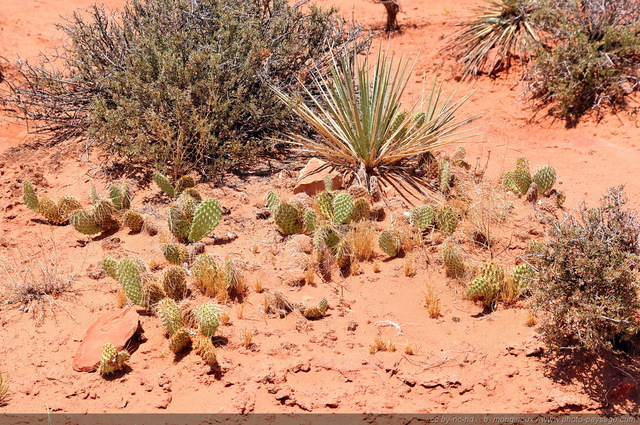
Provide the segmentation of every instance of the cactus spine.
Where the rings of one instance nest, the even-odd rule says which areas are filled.
[[[192,270],[196,279],[196,284],[205,295],[210,296],[216,295],[216,283],[218,279],[218,266],[215,260],[212,256],[205,254],[197,256],[193,264]]]
[[[173,235],[180,240],[185,240],[188,238],[190,231],[190,223],[181,207],[177,204],[173,204],[169,206],[168,213],[168,223],[169,229]]]
[[[351,216],[351,220],[354,222],[369,220],[371,219],[371,209],[370,205],[368,201],[365,197],[358,197],[354,202],[353,208]]]
[[[340,192],[335,194],[333,198],[333,216],[335,224],[346,224],[350,219],[354,206],[354,202],[352,197],[346,192]]]
[[[280,200],[278,195],[275,191],[271,190],[267,191],[266,200],[267,207],[271,214],[274,216],[280,204]]]
[[[136,233],[141,231],[144,224],[144,220],[141,214],[133,210],[127,209],[123,216],[123,221],[124,225],[128,227],[132,232]]]
[[[198,335],[193,342],[193,347],[196,354],[200,356],[207,365],[214,366],[217,364],[217,360],[213,344],[210,338],[204,335]]]
[[[186,189],[195,187],[196,183],[194,177],[190,175],[185,175],[178,179],[178,180],[175,185],[175,190],[174,192],[176,196],[180,196]]]
[[[39,202],[39,211],[47,220],[53,224],[60,225],[64,224],[67,220],[60,213],[57,205],[54,201],[49,198],[43,197]]]
[[[159,283],[152,281],[142,283],[141,292],[141,299],[142,297],[141,305],[148,309],[152,308],[159,302],[166,297],[166,295],[163,290],[158,284]]]
[[[180,328],[176,333],[171,336],[169,340],[169,347],[171,351],[177,354],[183,350],[191,343],[191,339],[190,334],[188,330],[184,328]]]
[[[302,232],[303,218],[302,212],[294,206],[286,202],[281,202],[278,207],[274,217],[275,222],[280,232],[284,235],[296,234]]]
[[[82,205],[75,197],[66,195],[59,199],[58,204],[58,209],[61,217],[68,221],[74,211],[82,209]]]
[[[451,164],[449,160],[445,160],[440,164],[439,177],[439,187],[441,192],[445,194],[449,192],[451,188],[450,184],[451,180]]]
[[[173,299],[168,298],[164,298],[156,304],[155,311],[168,335],[174,335],[179,329],[183,328],[183,324],[182,317],[179,306],[177,304]]]
[[[454,233],[457,227],[458,223],[458,215],[456,211],[452,206],[448,205],[442,205],[438,210],[435,217],[436,224],[438,229],[445,234],[450,235]]]
[[[82,210],[77,210],[72,212],[70,219],[70,221],[74,228],[79,232],[83,234],[89,235],[93,235],[101,232],[101,228],[96,223],[92,213]]]
[[[164,256],[171,264],[176,265],[181,265],[188,261],[189,254],[187,248],[183,244],[170,243],[163,245],[162,250]]]
[[[118,271],[118,261],[112,257],[104,257],[100,263],[103,269],[108,276],[116,280],[118,279],[117,275]]]
[[[187,239],[191,242],[197,242],[212,232],[217,226],[222,215],[222,209],[220,203],[215,199],[210,198],[201,202],[198,206],[195,211],[193,222]]]

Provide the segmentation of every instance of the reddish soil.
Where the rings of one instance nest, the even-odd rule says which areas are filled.
[[[97,373],[74,372],[71,362],[86,331],[102,314],[117,309],[117,282],[100,274],[98,262],[106,255],[141,258],[146,262],[166,266],[160,247],[167,231],[153,237],[121,231],[92,238],[82,236],[70,226],[51,226],[23,205],[21,181],[30,179],[41,194],[55,198],[73,193],[88,207],[91,184],[104,193],[111,179],[99,168],[110,158],[95,149],[86,154],[84,143],[65,143],[50,149],[33,142],[23,126],[0,123],[0,258],[9,271],[53,258],[61,275],[76,274],[73,291],[59,295],[40,318],[16,304],[0,305],[0,371],[10,375],[10,398],[0,412],[444,412],[566,412],[639,413],[638,364],[612,359],[572,359],[563,364],[543,350],[536,328],[527,326],[526,301],[507,306],[501,304],[490,314],[464,297],[464,285],[445,277],[436,246],[430,244],[411,253],[416,269],[415,277],[404,276],[405,258],[389,259],[380,251],[376,255],[382,270],[374,274],[372,262],[361,264],[362,273],[344,278],[334,271],[332,282],[324,282],[316,274],[315,283],[291,288],[286,284],[288,240],[283,240],[270,220],[256,219],[267,189],[274,188],[284,196],[291,194],[300,164],[269,177],[226,178],[222,185],[198,184],[203,195],[217,198],[229,210],[212,236],[204,239],[207,253],[238,259],[250,288],[244,303],[230,302],[225,306],[231,323],[220,327],[216,341],[220,368],[212,371],[193,353],[174,357],[157,317],[142,314],[140,318],[146,341],[129,346],[133,352],[125,372],[105,379]],[[503,171],[514,167],[516,157],[527,156],[532,167],[549,162],[559,175],[558,187],[568,194],[564,213],[584,202],[595,203],[609,186],[624,184],[633,206],[640,207],[639,150],[640,131],[634,102],[626,113],[607,116],[598,123],[588,116],[572,129],[539,113],[536,119],[521,94],[517,72],[458,84],[451,62],[439,53],[458,21],[482,1],[406,0],[399,19],[403,32],[390,37],[389,50],[419,57],[408,96],[415,96],[432,82],[437,70],[448,94],[457,88],[457,96],[476,91],[461,114],[483,114],[477,122],[483,134],[465,142],[469,162],[488,163],[485,183],[497,182]],[[77,8],[91,5],[89,0],[47,2],[26,0],[9,2],[0,8],[0,55],[12,62],[19,57],[33,60],[39,51],[58,46],[60,33],[53,27]],[[514,210],[498,230],[503,242],[491,252],[499,263],[512,266],[528,239],[545,237],[538,210],[511,195]],[[293,302],[314,302],[325,296],[331,308],[323,320],[309,321],[296,311],[281,319],[263,314],[261,295],[253,287],[259,279],[268,292],[281,291]],[[367,0],[323,1],[340,6],[345,15],[379,29],[385,21],[384,8]],[[156,185],[138,181],[133,206],[151,216],[165,214],[168,198],[160,196]],[[441,317],[430,319],[423,299],[427,283],[435,286],[441,305]],[[397,351],[370,354],[369,346],[378,336],[394,342]],[[471,262],[479,264],[489,259],[490,251],[466,247]],[[389,211],[400,217],[407,206],[395,199]],[[253,335],[250,346],[242,346],[245,332]],[[11,284],[15,274],[4,271],[2,279]],[[123,0],[108,0],[108,7],[122,7]],[[415,355],[404,353],[409,343]],[[384,326],[386,320],[401,327]]]

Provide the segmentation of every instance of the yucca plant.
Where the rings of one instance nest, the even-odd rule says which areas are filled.
[[[518,56],[521,60],[528,58],[535,44],[539,42],[536,27],[530,16],[535,7],[532,0],[487,0],[488,5],[477,10],[477,15],[458,25],[466,28],[458,34],[444,50],[450,52],[457,60],[462,62],[462,79],[480,74],[480,72],[493,73],[501,68],[509,68],[512,56]]]
[[[367,56],[363,59],[352,53],[334,59],[328,74],[315,73],[313,90],[305,88],[308,102],[296,102],[288,95],[277,88],[271,87],[320,137],[312,138],[297,134],[288,134],[287,141],[297,146],[298,150],[322,159],[334,167],[353,172],[369,190],[369,178],[376,175],[380,182],[402,189],[408,184],[426,195],[424,189],[430,189],[425,180],[414,175],[415,162],[424,154],[466,137],[468,130],[459,130],[477,116],[461,119],[456,117],[457,111],[471,94],[454,101],[454,94],[445,99],[442,94],[442,85],[435,82],[428,96],[424,96],[404,110],[401,100],[414,66],[404,59],[397,60],[381,52],[371,68]]]

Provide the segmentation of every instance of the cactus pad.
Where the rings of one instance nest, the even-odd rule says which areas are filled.
[[[188,330],[184,328],[180,328],[170,337],[169,342],[169,346],[170,350],[176,354],[180,353],[182,351],[190,345],[191,339],[190,334]]]
[[[39,205],[38,198],[32,185],[30,181],[25,180],[23,183],[23,200],[26,205],[30,209],[35,212],[39,212]]]
[[[137,233],[141,231],[144,224],[144,219],[141,214],[133,210],[127,209],[123,216],[123,224],[129,228],[132,232]]]
[[[274,216],[275,222],[280,232],[284,235],[296,234],[302,232],[303,216],[301,210],[286,202],[281,202]]]
[[[201,333],[209,338],[213,337],[219,325],[219,307],[214,303],[205,303],[198,307],[195,313],[196,319]]]
[[[400,237],[394,232],[390,231],[384,231],[379,234],[378,240],[378,244],[382,251],[386,253],[389,257],[394,257],[398,255],[400,249],[401,243]]]
[[[427,205],[423,205],[413,209],[409,212],[411,224],[419,230],[424,231],[433,226],[435,218],[435,212],[432,207]]]
[[[537,184],[539,189],[539,193],[544,195],[549,192],[552,188],[556,180],[556,173],[554,168],[548,165],[543,165],[538,168],[534,174],[533,181]]]
[[[148,309],[152,308],[159,302],[167,296],[157,282],[151,281],[142,283],[141,292],[141,296],[142,300],[141,305]]]
[[[314,232],[316,228],[317,218],[316,213],[312,210],[307,210],[305,213],[303,218],[305,230],[309,232]]]
[[[514,290],[518,296],[527,292],[530,287],[531,282],[532,282],[536,275],[535,269],[526,263],[522,263],[513,269],[510,276],[513,281],[514,285]]]
[[[328,220],[333,221],[333,195],[326,191],[322,191],[313,199],[316,205],[318,210],[324,218]]]
[[[478,277],[472,281],[469,285],[467,289],[467,297],[472,300],[481,300],[485,307],[492,305],[498,294],[499,288],[494,285],[488,281],[483,277]]]
[[[267,207],[272,215],[276,215],[275,214],[280,204],[280,200],[278,195],[275,191],[271,190],[267,191],[266,200]]]
[[[354,204],[353,198],[346,192],[340,192],[335,194],[333,198],[333,216],[335,224],[346,224],[349,220],[353,210]]]
[[[162,250],[164,257],[172,264],[177,265],[181,265],[186,262],[188,262],[189,253],[185,245],[181,244],[173,243],[170,243],[163,245]]]
[[[174,265],[164,270],[162,278],[162,286],[167,296],[175,300],[180,300],[184,298],[187,290],[186,279],[187,273],[182,267]]]
[[[368,196],[368,192],[366,188],[361,185],[357,184],[349,187],[347,191],[354,199],[362,198],[366,198]]]
[[[464,277],[465,272],[465,268],[463,259],[461,254],[456,246],[449,244],[445,244],[441,250],[442,259],[445,266],[446,271],[446,275],[455,279]]]
[[[194,338],[193,344],[194,352],[202,358],[204,362],[208,365],[213,366],[217,364],[217,360],[213,344],[210,337],[203,335],[199,335]]]
[[[178,196],[186,189],[195,187],[196,183],[194,177],[190,175],[187,175],[183,176],[179,179],[178,180],[175,185],[175,195]]]
[[[446,194],[450,191],[451,187],[451,164],[449,160],[445,160],[441,162],[439,170],[439,188],[442,193]]]
[[[212,296],[216,295],[215,292],[215,285],[218,278],[218,267],[217,263],[213,257],[206,254],[204,254],[197,256],[193,264],[192,270],[196,279],[196,284],[205,295]]]
[[[69,219],[71,215],[74,211],[82,209],[82,205],[75,197],[66,195],[59,199],[58,204],[58,209],[61,216],[67,220]]]
[[[96,234],[101,232],[101,228],[96,223],[92,213],[82,210],[76,210],[71,214],[70,221],[74,228],[79,232],[83,234],[90,235]]]
[[[119,282],[128,298],[136,305],[141,305],[142,300],[141,291],[141,274],[140,266],[134,261],[130,259],[123,259],[118,262],[117,279]]]
[[[153,176],[155,182],[165,194],[172,198],[176,197],[175,189],[166,176],[156,171]]]
[[[197,242],[212,232],[218,224],[222,215],[222,209],[220,204],[217,199],[210,198],[203,201],[197,206],[188,237],[189,242]]]
[[[117,280],[118,262],[119,261],[112,257],[105,257],[101,260],[100,264],[102,268],[108,276],[116,280]]]
[[[358,197],[354,202],[353,208],[351,216],[351,220],[354,222],[369,220],[371,219],[371,207],[368,201],[365,197]]]
[[[170,335],[174,335],[177,331],[183,327],[182,315],[179,307],[173,299],[165,298],[156,303],[155,310],[157,315],[166,331]]]
[[[440,207],[436,213],[435,218],[436,224],[438,229],[445,234],[450,235],[454,233],[457,227],[458,223],[458,216],[457,212],[454,207],[445,204]]]
[[[40,199],[39,204],[39,211],[42,216],[46,219],[53,224],[60,225],[66,223],[67,219],[60,214],[57,204],[49,198],[44,198]]]
[[[120,224],[117,218],[117,213],[115,208],[112,202],[108,200],[102,199],[95,203],[93,209],[93,216],[96,224],[104,231],[112,229],[117,229]]]
[[[503,287],[504,283],[505,276],[504,269],[500,266],[494,262],[490,262],[483,265],[481,269],[481,276],[489,282],[493,286],[499,289]]]
[[[104,375],[108,374],[113,373],[123,368],[126,361],[130,356],[128,352],[125,350],[118,352],[115,347],[110,343],[106,343],[102,349],[102,354],[98,370],[99,373]]]

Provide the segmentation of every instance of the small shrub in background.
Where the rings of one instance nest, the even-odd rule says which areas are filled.
[[[636,270],[638,262],[638,238],[640,226],[634,212],[624,208],[625,199],[621,188],[610,189],[599,207],[589,209],[583,206],[578,216],[569,216],[552,228],[549,247],[539,264],[538,286],[534,291],[533,304],[540,313],[541,321],[540,328],[548,345],[555,347],[574,347],[595,351],[613,348],[616,341],[630,340],[639,330],[637,310],[640,305],[638,294],[640,287]]]
[[[123,11],[109,13],[97,5],[84,13],[77,12],[62,29],[70,39],[54,68],[52,59],[45,57],[39,65],[20,63],[18,69],[24,83],[10,82],[11,93],[6,99],[17,115],[27,119],[35,131],[49,135],[54,141],[89,134],[112,151],[130,160],[154,161],[156,166],[169,166],[174,177],[194,168],[209,170],[227,169],[255,158],[268,147],[265,141],[278,130],[295,128],[296,124],[287,108],[282,107],[269,85],[274,85],[295,93],[299,91],[298,78],[304,78],[311,63],[323,63],[330,53],[338,51],[360,39],[361,28],[350,27],[338,17],[335,9],[327,10],[299,5],[290,6],[286,0],[129,0]]]

